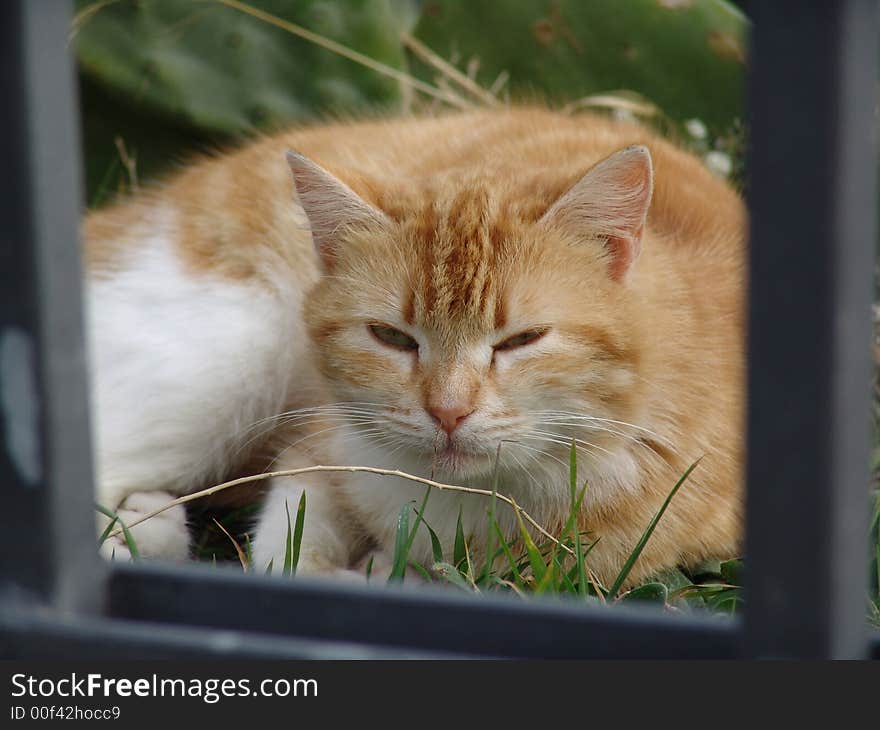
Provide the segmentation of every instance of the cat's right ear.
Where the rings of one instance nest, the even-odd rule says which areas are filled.
[[[653,164],[648,148],[641,145],[633,145],[614,153],[594,166],[559,199],[550,208],[541,219],[542,224],[566,228],[575,233],[586,232],[603,237],[609,256],[609,272],[614,280],[621,281],[638,258],[653,190]]]
[[[389,221],[384,213],[367,202],[335,176],[300,153],[288,150],[286,157],[293,175],[297,198],[309,222],[314,244],[321,260],[327,270],[331,270],[337,257],[337,248],[341,233],[348,229],[366,226],[384,225]]]

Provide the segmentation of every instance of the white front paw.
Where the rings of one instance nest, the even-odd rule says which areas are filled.
[[[287,549],[273,551],[261,549],[263,547],[259,543],[254,546],[251,569],[258,573],[265,573],[273,575],[283,575],[285,571],[285,563],[289,561],[288,572],[303,575],[316,575],[331,574],[343,569],[344,567],[320,554],[309,551],[301,553],[294,566],[293,555],[288,556]]]
[[[139,555],[143,557],[182,561],[188,559],[190,537],[186,522],[186,512],[183,505],[176,505],[129,529],[132,541]],[[119,519],[128,526],[171,501],[175,497],[165,492],[137,492],[128,496],[117,511]],[[109,536],[100,547],[100,551],[106,558],[119,561],[129,561],[133,557],[131,548],[124,533]],[[114,527],[114,531],[120,528],[118,522]]]

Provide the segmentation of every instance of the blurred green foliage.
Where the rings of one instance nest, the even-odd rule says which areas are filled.
[[[610,107],[620,113],[649,113],[668,130],[687,137],[680,124],[694,118],[702,120],[708,134],[696,141],[705,150],[726,146],[740,116],[748,20],[733,4],[718,0],[332,0],[78,0],[73,35],[80,67],[88,198],[93,205],[187,157],[284,124],[332,115],[422,108],[426,103],[457,106],[486,103],[488,93],[476,94],[442,66],[445,60],[501,100],[541,100],[572,108]],[[349,55],[362,54],[360,62],[325,46],[336,43]]]
[[[744,76],[746,20],[739,10],[724,2],[687,0],[552,0],[520,0],[516,2],[462,2],[458,0],[430,0],[426,2],[415,34],[442,57],[479,58],[479,77],[490,84],[501,72],[509,73],[512,98],[534,97],[563,103],[597,92],[621,89],[638,91],[674,119],[699,118],[711,128],[725,129],[740,112]]]

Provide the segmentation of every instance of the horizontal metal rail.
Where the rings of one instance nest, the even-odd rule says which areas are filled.
[[[112,570],[108,588],[108,614],[116,618],[147,620],[288,636],[297,636],[462,653],[527,658],[570,659],[632,658],[732,658],[737,655],[738,623],[721,616],[694,617],[665,615],[655,607],[590,608],[572,601],[529,600],[500,596],[470,596],[434,587],[353,586],[305,578],[287,581],[206,566],[166,567],[154,564],[140,567],[120,565]]]
[[[444,652],[431,652],[316,639],[273,637],[246,632],[98,618],[86,616],[67,616],[53,611],[7,610],[0,613],[0,657],[7,659],[51,660],[66,659],[110,660],[149,659],[193,660],[198,659],[235,660],[273,659],[296,660],[310,659],[337,660],[455,659],[463,657]]]

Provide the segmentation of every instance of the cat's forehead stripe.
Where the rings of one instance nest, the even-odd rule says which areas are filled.
[[[419,300],[423,316],[428,319],[440,321],[444,318],[460,322],[467,320],[487,326],[503,324],[505,317],[498,286],[497,267],[509,234],[507,226],[499,219],[484,188],[459,192],[446,206],[434,200],[426,202],[415,224],[413,245],[417,248],[421,287]]]

